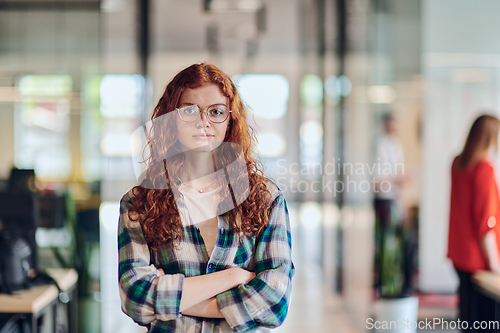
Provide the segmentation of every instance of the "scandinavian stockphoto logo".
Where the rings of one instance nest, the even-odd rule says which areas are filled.
[[[186,223],[199,223],[225,213],[242,203],[248,196],[250,192],[248,173],[243,150],[238,144],[230,142],[215,142],[187,136],[188,146],[179,144],[177,136],[178,131],[177,122],[177,112],[170,112],[148,122],[134,131],[131,136],[131,153],[134,170],[138,185],[150,189],[166,189],[171,188],[177,203],[178,208],[184,207],[189,217],[182,220]],[[196,132],[198,120],[188,124],[193,128],[192,134]],[[203,184],[201,188],[193,184]],[[203,134],[202,126],[199,133]]]

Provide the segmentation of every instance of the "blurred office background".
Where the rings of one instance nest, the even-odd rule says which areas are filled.
[[[137,325],[121,313],[117,285],[117,242],[118,201],[136,182],[131,156],[130,134],[150,117],[151,111],[169,80],[182,69],[195,62],[210,61],[234,77],[257,131],[258,151],[266,171],[281,186],[290,205],[294,258],[297,268],[289,317],[279,332],[364,332],[366,319],[373,316],[376,296],[373,289],[373,192],[357,186],[373,177],[368,172],[348,173],[326,172],[338,163],[372,165],[376,138],[380,136],[383,114],[393,111],[400,123],[399,137],[405,150],[405,171],[410,180],[402,193],[418,242],[415,296],[420,297],[419,318],[456,318],[456,276],[446,256],[448,218],[449,170],[453,156],[458,154],[473,119],[485,108],[496,114],[500,107],[500,44],[498,40],[500,3],[495,0],[49,0],[0,0],[0,177],[7,190],[12,168],[35,170],[37,193],[51,205],[45,215],[46,225],[37,227],[39,267],[76,267],[79,274],[79,332],[141,332]],[[356,182],[352,189],[338,192],[321,186],[348,178]]]

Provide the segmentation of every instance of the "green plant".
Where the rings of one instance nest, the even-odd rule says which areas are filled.
[[[408,296],[412,294],[411,285],[411,269],[407,268],[412,266],[412,253],[408,251],[410,239],[411,230],[403,225],[402,215],[397,204],[393,202],[390,207],[390,219],[388,225],[384,226],[376,222],[376,233],[378,248],[376,254],[378,258],[376,259],[380,291],[381,298],[396,298]]]

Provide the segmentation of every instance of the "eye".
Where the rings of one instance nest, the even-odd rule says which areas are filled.
[[[218,117],[222,116],[226,113],[227,109],[222,105],[218,105],[213,107],[208,110],[208,114],[211,116]]]
[[[217,116],[221,115],[225,112],[220,108],[213,108],[215,109],[211,109],[209,113],[212,115]]]
[[[198,111],[198,110],[197,106],[193,105],[192,106],[188,106],[180,108],[181,113],[185,115],[192,115],[197,113]]]

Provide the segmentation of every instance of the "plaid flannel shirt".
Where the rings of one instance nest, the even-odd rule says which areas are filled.
[[[295,269],[291,259],[291,238],[288,212],[286,202],[280,190],[276,187],[271,203],[272,207],[269,224],[259,236],[247,237],[241,233],[239,243],[234,231],[228,227],[228,214],[218,215],[218,235],[212,254],[209,259],[201,234],[194,225],[182,226],[183,239],[178,249],[171,246],[166,246],[157,251],[150,251],[145,240],[139,223],[130,221],[127,212],[132,203],[130,195],[126,194],[121,201],[118,237],[119,255],[119,279],[122,310],[138,324],[150,326],[149,332],[251,332],[260,327],[274,328],[282,324],[286,316],[291,292],[291,280]],[[240,285],[216,296],[217,304],[224,318],[206,318],[181,315],[179,310],[184,278],[220,271],[231,267],[239,267],[256,273],[257,277],[245,285]],[[156,277],[157,268],[162,268],[167,275]]]

